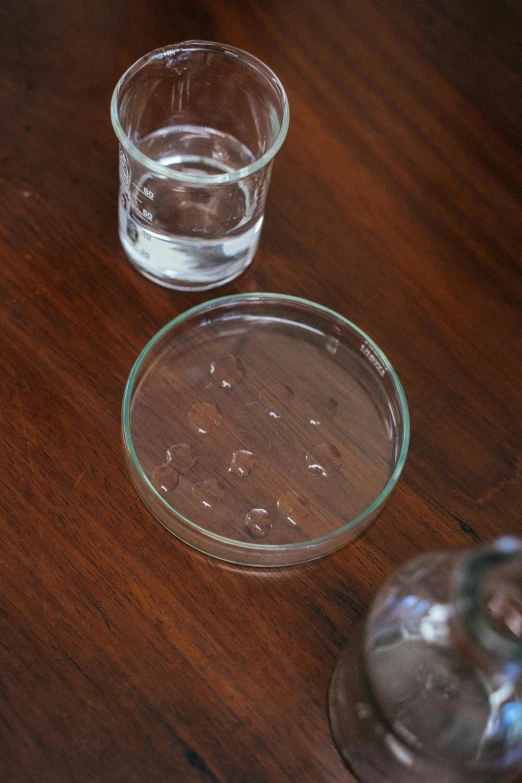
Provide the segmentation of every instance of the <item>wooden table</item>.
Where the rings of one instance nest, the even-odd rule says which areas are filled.
[[[385,576],[420,549],[476,544],[500,533],[520,533],[520,280],[522,173],[521,3],[460,0],[221,0],[89,0],[8,0],[1,5],[0,252],[1,256],[0,645],[0,777],[3,783],[150,783],[208,781],[234,783],[353,781],[330,740],[325,693],[338,654]],[[412,416],[411,450],[404,474],[386,510],[361,539],[332,556],[305,566],[266,572],[230,567],[193,551],[160,528],[135,495],[123,464],[120,436],[120,404],[125,381],[140,348],[166,321],[209,296],[169,292],[145,280],[127,264],[116,233],[117,145],[109,120],[109,99],[117,78],[137,57],[157,46],[195,37],[232,43],[251,51],[273,67],[287,88],[292,112],[290,133],[275,165],[260,250],[250,271],[218,293],[268,290],[307,296],[347,316],[372,336],[392,360],[405,387]]]

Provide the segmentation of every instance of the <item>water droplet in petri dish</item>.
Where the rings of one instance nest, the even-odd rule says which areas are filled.
[[[233,453],[229,471],[230,472],[241,477],[247,476],[253,471],[257,464],[257,460],[254,454],[247,450],[238,450]]]
[[[296,493],[292,491],[287,491],[280,496],[277,502],[278,511],[281,517],[293,525],[299,525],[308,517],[310,512],[306,503],[305,499],[301,497]]]
[[[339,469],[341,462],[341,455],[338,449],[332,444],[326,442],[322,442],[312,447],[306,455],[306,462],[310,471],[314,474],[318,474],[325,477]]]
[[[180,474],[184,474],[191,470],[197,463],[197,454],[195,450],[190,444],[183,443],[179,443],[170,447],[167,452],[167,457],[171,466]]]
[[[337,352],[339,344],[339,338],[332,335],[327,338],[326,346],[327,350],[331,355],[335,355]]]
[[[214,404],[203,402],[198,402],[188,412],[189,423],[194,430],[202,434],[207,434],[213,429],[221,425],[222,419],[222,415],[218,408]]]
[[[293,389],[287,384],[277,381],[275,382],[265,383],[263,387],[260,391],[260,400],[265,407],[266,412],[274,418],[278,417],[281,410],[289,407],[295,396]]]
[[[249,534],[257,538],[265,537],[271,528],[272,524],[269,512],[262,508],[253,508],[245,515],[245,526]]]
[[[307,400],[308,419],[310,424],[314,426],[319,426],[327,423],[335,417],[338,409],[338,403],[333,397],[327,397],[317,396]]]
[[[179,481],[179,475],[172,465],[169,463],[165,463],[155,469],[152,475],[152,482],[154,487],[159,491],[166,494],[174,490]]]
[[[197,483],[193,485],[192,490],[193,497],[206,508],[211,508],[224,498],[224,488],[222,484],[215,479],[209,479]]]
[[[279,405],[288,406],[293,401],[295,394],[291,386],[281,382],[276,382],[267,386],[267,391],[273,400],[276,400]]]
[[[211,377],[214,383],[222,388],[229,389],[238,383],[243,379],[245,372],[244,367],[240,359],[231,354],[227,354],[211,362],[210,367],[210,371]]]
[[[336,324],[332,328],[332,332],[326,336],[326,348],[328,352],[333,356],[337,353],[340,342],[340,336],[341,332],[340,328]]]

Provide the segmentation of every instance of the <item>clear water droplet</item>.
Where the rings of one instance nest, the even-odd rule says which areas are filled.
[[[192,490],[193,497],[206,508],[211,508],[224,498],[224,488],[222,484],[215,479],[209,479],[197,483],[193,485]]]
[[[278,404],[286,407],[291,404],[295,396],[293,389],[287,384],[280,382],[276,382],[268,385],[266,388],[268,394],[273,401],[277,401]]]
[[[334,336],[328,336],[326,346],[328,352],[332,355],[335,355],[337,352],[339,344],[339,339]]]
[[[265,537],[273,525],[269,514],[265,509],[259,508],[253,508],[245,515],[245,526],[249,534],[257,538]]]
[[[280,496],[277,502],[277,506],[280,516],[293,525],[299,525],[309,516],[310,512],[305,499],[300,496],[296,493],[292,491],[287,491]]]
[[[331,397],[316,396],[308,400],[307,404],[309,420],[309,423],[316,427],[327,423],[335,417],[338,409],[338,403],[335,399]]]
[[[213,382],[219,386],[227,389],[232,387],[241,381],[245,374],[244,366],[240,359],[231,354],[227,354],[211,362],[210,367],[210,372]]]
[[[222,419],[222,415],[216,405],[204,402],[198,402],[189,410],[188,415],[189,423],[193,429],[202,434],[207,434],[216,427],[220,426]]]
[[[267,411],[273,410],[275,408],[287,408],[292,402],[295,396],[293,389],[288,385],[278,381],[275,382],[266,383],[260,391],[260,399],[265,406]]]
[[[247,450],[238,450],[233,453],[231,463],[228,471],[241,477],[249,475],[253,471],[257,464],[257,460],[254,454]]]
[[[178,484],[179,480],[179,475],[172,465],[169,463],[165,463],[155,469],[152,475],[152,483],[155,488],[165,494],[173,491]]]
[[[339,469],[341,462],[341,455],[338,449],[332,444],[326,442],[322,442],[311,448],[306,455],[306,462],[310,471],[315,474],[321,475],[325,477]]]
[[[337,325],[332,326],[332,331],[326,338],[326,348],[328,352],[332,355],[336,354],[339,346],[341,330]]]
[[[179,443],[170,447],[167,451],[167,457],[171,466],[180,474],[184,474],[191,470],[197,463],[197,454],[195,450],[190,444],[183,443]]]

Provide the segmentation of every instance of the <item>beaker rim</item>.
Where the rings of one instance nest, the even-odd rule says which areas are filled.
[[[122,147],[132,158],[148,169],[167,179],[201,185],[214,185],[237,182],[267,166],[282,146],[288,130],[289,122],[289,107],[286,93],[281,82],[274,72],[259,59],[239,48],[220,43],[198,40],[190,40],[154,50],[143,56],[127,69],[117,83],[112,95],[110,111],[113,128]],[[124,84],[146,65],[156,60],[161,60],[181,51],[209,51],[236,58],[253,68],[265,78],[279,98],[282,110],[281,124],[277,136],[267,151],[249,165],[230,172],[208,175],[198,175],[174,171],[149,157],[139,150],[124,131],[119,118],[119,100],[120,92]]]

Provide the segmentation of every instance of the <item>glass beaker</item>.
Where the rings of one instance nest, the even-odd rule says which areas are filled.
[[[338,661],[330,687],[330,715],[333,734],[341,753],[362,783],[508,783],[522,771],[522,540],[503,538],[476,550],[460,550],[422,554],[402,567],[380,588],[367,617]]]
[[[203,41],[188,41],[154,51],[138,60],[121,78],[114,91],[111,107],[111,119],[120,144],[119,234],[125,252],[135,267],[147,277],[162,285],[182,290],[204,290],[226,283],[240,274],[251,263],[259,241],[273,158],[283,143],[289,124],[288,102],[282,84],[270,69],[254,57],[234,47]]]

